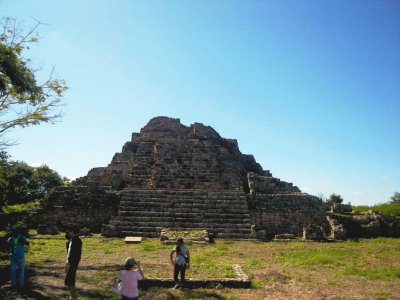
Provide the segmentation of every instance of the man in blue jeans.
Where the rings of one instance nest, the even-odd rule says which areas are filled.
[[[16,289],[17,283],[17,267],[18,269],[18,282],[20,289],[24,288],[25,282],[25,245],[28,245],[29,243],[28,239],[25,237],[23,228],[19,227],[20,228],[15,229],[12,236],[7,240],[7,244],[9,245],[10,249],[10,260],[11,282],[11,286]]]

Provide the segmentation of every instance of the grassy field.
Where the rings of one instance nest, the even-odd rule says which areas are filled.
[[[155,288],[140,291],[142,299],[359,299],[400,299],[400,239],[379,238],[331,243],[301,242],[265,242],[217,240],[215,244],[197,245],[189,245],[192,259],[192,267],[187,276],[194,279],[235,277],[232,265],[239,263],[252,281],[253,289],[228,289],[221,287],[214,289],[198,289],[179,291],[168,289]],[[173,246],[169,245],[161,245],[158,239],[147,239],[140,244],[125,244],[122,239],[106,238],[96,235],[92,237],[83,237],[83,256],[78,273],[77,286],[82,299],[119,299],[111,293],[112,285],[117,273],[127,256],[133,256],[142,263],[147,278],[171,278],[171,267],[169,261],[169,254]],[[37,235],[32,238],[27,254],[27,267],[34,271],[31,280],[35,286],[56,299],[65,299],[67,294],[63,286],[63,271],[66,253],[65,246],[66,241],[62,235],[54,236]],[[0,263],[4,266],[8,262],[3,259]]]

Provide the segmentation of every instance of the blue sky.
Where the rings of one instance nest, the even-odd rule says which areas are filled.
[[[138,132],[151,118],[160,115],[178,118],[187,126],[197,121],[211,126],[226,138],[236,138],[242,153],[254,155],[255,159],[275,176],[298,186],[305,192],[316,195],[336,193],[352,204],[372,204],[388,201],[395,191],[400,191],[400,0],[304,1],[185,1],[17,0],[0,0],[0,15],[20,19],[26,29],[32,27],[36,19],[47,24],[40,27],[41,42],[25,54],[33,60],[33,66],[42,69],[38,74],[41,80],[46,79],[53,66],[58,77],[66,80],[70,88],[64,99],[64,118],[54,125],[43,125],[11,131],[7,137],[18,140],[19,144],[9,149],[12,159],[25,161],[31,164],[47,164],[64,176],[72,178],[83,176],[93,167],[106,166],[134,132]]]

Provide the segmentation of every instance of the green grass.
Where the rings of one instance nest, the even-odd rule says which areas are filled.
[[[333,248],[313,248],[293,249],[293,251],[289,251],[281,252],[276,255],[276,259],[283,263],[287,265],[308,266],[315,266],[336,267],[345,264],[347,259],[358,256],[358,254],[351,249],[343,248],[331,247]]]
[[[347,266],[340,270],[338,273],[342,275],[355,275],[363,277],[370,280],[391,280],[400,279],[400,266],[394,266],[374,267],[370,267],[363,265],[350,265],[352,266]]]
[[[331,244],[314,244],[312,245],[306,244],[302,247],[295,246],[279,252],[275,255],[275,259],[287,266],[298,266],[307,268],[316,267],[321,267],[333,269],[335,274],[344,275],[356,275],[371,280],[387,280],[400,279],[400,263],[399,259],[400,247],[400,240],[391,238],[379,238],[375,239],[368,239],[357,242],[350,241]]]
[[[31,211],[36,208],[39,204],[39,202],[30,202],[22,204],[7,205],[2,207],[4,213],[7,214],[18,212],[27,212]]]
[[[352,208],[354,212],[363,213],[369,210],[373,210],[383,214],[394,216],[400,216],[400,204],[392,203],[386,203],[382,204],[378,204],[373,206],[352,206]]]
[[[381,299],[400,298],[400,292],[397,287],[400,281],[400,239],[388,238],[376,238],[332,243],[302,242],[288,242],[284,243],[217,240],[215,244],[196,244],[188,245],[191,255],[191,268],[188,272],[188,278],[198,279],[213,278],[235,278],[233,264],[240,264],[252,283],[253,288],[248,290],[237,289],[198,289],[190,291],[180,292],[159,288],[141,291],[142,299],[159,299],[151,297],[176,297],[167,299],[263,299],[265,290],[277,293],[272,287],[277,286],[288,295],[294,286],[312,289],[321,286],[331,295],[341,295],[344,290],[356,290],[359,294],[368,298],[375,291],[374,298]],[[121,238],[104,238],[97,234],[92,237],[82,237],[83,245],[83,255],[79,271],[80,285],[86,285],[90,290],[79,299],[117,299],[110,291],[118,270],[122,267],[126,256],[132,256],[141,261],[146,277],[151,278],[172,278],[172,267],[169,261],[169,256],[174,245],[165,245],[160,243],[159,239],[145,239],[139,244],[126,244]],[[62,280],[66,251],[64,234],[54,235],[37,235],[32,237],[27,256],[27,266],[45,272],[46,280],[51,280],[58,286]],[[375,289],[363,292],[366,285],[375,287]],[[0,260],[4,267],[9,263],[5,260]]]
[[[265,266],[264,262],[262,260],[255,258],[250,258],[247,262],[243,264],[243,267],[248,269],[259,270],[264,268]]]

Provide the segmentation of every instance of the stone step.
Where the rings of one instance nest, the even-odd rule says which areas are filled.
[[[137,219],[138,218],[142,219],[157,218],[174,218],[197,219],[213,219],[213,218],[226,220],[230,219],[239,220],[243,220],[250,219],[250,214],[241,214],[237,212],[233,213],[223,213],[223,217],[221,217],[221,213],[213,211],[211,212],[179,212],[175,211],[173,212],[169,211],[165,212],[157,211],[119,211],[118,215],[121,217],[129,217]]]
[[[166,199],[170,201],[181,202],[187,201],[194,202],[205,202],[205,203],[218,201],[223,203],[225,202],[230,203],[234,202],[239,203],[248,203],[246,198],[240,199],[242,198],[230,197],[226,196],[226,197],[211,196],[207,197],[208,196],[197,197],[189,195],[182,196],[170,195],[158,196],[160,195],[141,195],[129,196],[121,195],[121,201],[132,202],[145,202],[152,201],[156,202],[162,199],[164,200]]]
[[[199,217],[197,218],[193,218],[175,217],[177,218],[169,217],[142,217],[122,216],[118,216],[118,220],[122,222],[144,222],[142,223],[151,222],[186,222],[190,224],[192,222],[197,222],[217,224],[240,224],[238,225],[247,224],[251,224],[251,219],[236,218],[232,219],[220,218],[203,218]]]
[[[132,231],[120,231],[121,235],[124,236],[140,236],[144,237],[155,238],[160,236],[160,232],[150,232]]]
[[[186,213],[205,213],[210,214],[214,213],[235,214],[244,214],[249,212],[248,208],[243,206],[220,206],[198,205],[194,206],[184,205],[169,205],[163,204],[165,205],[160,204],[156,205],[146,205],[133,205],[132,206],[126,205],[121,205],[119,210],[128,212],[149,211],[169,212]]]
[[[237,206],[248,207],[247,202],[235,200],[236,199],[228,200],[221,200],[207,199],[207,200],[187,198],[186,199],[170,198],[149,198],[147,199],[133,199],[131,200],[121,199],[120,205],[138,205],[145,204],[150,205],[155,204],[153,205],[165,204],[188,205],[213,205],[228,206],[233,205]]]
[[[118,221],[116,224],[118,228],[156,228],[154,229],[161,228],[178,228],[176,227],[188,228],[192,227],[199,228],[205,227],[206,228],[211,228],[225,230],[225,229],[234,230],[250,230],[250,223],[237,224],[227,223],[223,224],[219,223],[194,222],[186,222],[182,221],[170,222],[132,222]]]
[[[243,201],[247,202],[247,197],[243,196],[237,197],[239,196],[229,195],[204,195],[182,194],[166,194],[162,195],[158,194],[121,194],[121,199],[124,200],[129,200],[152,199],[166,199],[164,198],[173,199],[184,199],[207,200],[216,200]]]
[[[143,236],[151,236],[158,235],[162,228],[171,228],[176,229],[181,227],[183,231],[190,228],[203,229],[207,229],[225,238],[251,238],[251,220],[248,206],[247,197],[242,191],[211,191],[202,189],[198,190],[194,189],[190,190],[168,189],[146,189],[128,188],[121,192],[121,198],[118,216],[115,220],[115,224],[119,232],[126,235],[135,234]],[[143,184],[147,184],[148,180],[148,174],[132,174],[132,178]],[[155,181],[157,186],[164,183],[158,181],[161,178],[156,176]],[[178,180],[178,185],[185,184],[185,180]],[[170,178],[169,174],[163,178]]]
[[[144,206],[146,205],[141,206],[124,206],[120,207],[120,211],[133,213],[137,212],[146,211],[152,212],[151,211],[159,212],[182,213],[190,214],[188,213],[201,214],[230,214],[234,215],[241,214],[241,215],[249,213],[248,209],[241,207],[208,207],[210,206],[198,207],[200,206],[193,207],[185,206],[187,207],[173,206]]]
[[[183,226],[181,227],[174,227],[177,228],[182,228],[182,230],[189,230],[188,227],[192,230],[200,229],[204,229],[208,230],[212,232],[215,232],[227,234],[251,234],[251,230],[242,228],[242,229],[237,228],[231,229],[233,228],[224,228],[204,227],[200,226],[196,227],[195,226],[187,227]],[[135,226],[117,226],[121,233],[122,232],[132,231],[143,232],[150,232],[154,233],[156,232],[160,233],[162,229],[167,227],[149,227],[141,226],[143,227]]]
[[[198,199],[192,198],[186,197],[188,198],[183,198],[169,197],[171,198],[163,197],[165,198],[159,197],[161,198],[137,198],[131,199],[121,198],[121,205],[133,205],[146,204],[150,204],[155,203],[153,204],[164,203],[173,204],[192,205],[196,204],[205,205],[231,205],[248,206],[247,201],[243,200],[235,199]]]
[[[203,195],[207,196],[214,195],[219,195],[242,196],[246,197],[246,196],[243,192],[229,191],[213,191],[198,189],[188,189],[180,190],[158,189],[147,189],[129,188],[129,187],[120,192],[123,194],[156,194],[163,195],[180,194],[189,195],[187,194],[194,195]]]
[[[131,230],[127,231],[120,231],[121,235],[124,236],[140,236],[152,238],[159,237],[160,233],[160,232],[137,231],[136,231]],[[241,239],[251,239],[252,235],[251,234],[243,233],[223,233],[221,232],[216,234],[216,237],[219,238],[236,239],[234,238]]]

